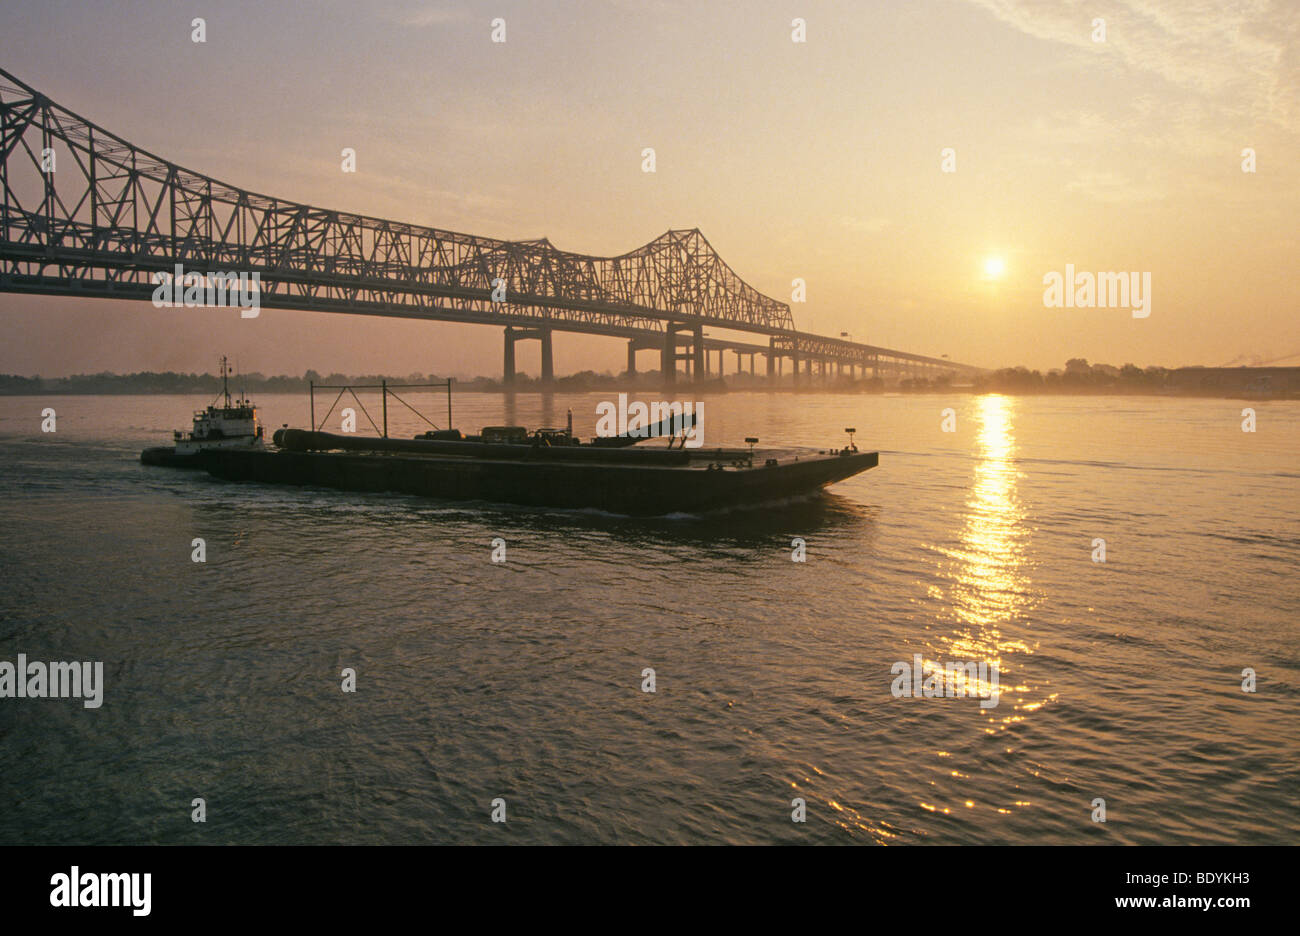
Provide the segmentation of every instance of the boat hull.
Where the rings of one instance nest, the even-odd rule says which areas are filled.
[[[592,509],[637,516],[691,513],[802,496],[878,465],[877,452],[818,455],[790,459],[773,466],[717,469],[524,460],[339,452],[263,451],[213,451],[203,454],[204,466],[213,476],[231,481],[315,486],[362,492],[390,492],[456,500],[476,500],[555,508]]]
[[[220,446],[206,447],[198,449],[183,446],[148,447],[141,452],[140,461],[146,465],[195,470],[207,468],[206,458],[213,451],[218,450]],[[226,450],[255,451],[264,451],[259,442],[256,447],[246,442],[242,442],[238,445],[228,446]]]

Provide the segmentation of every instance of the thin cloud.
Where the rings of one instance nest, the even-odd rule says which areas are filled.
[[[1168,196],[1167,190],[1162,186],[1149,182],[1133,180],[1114,172],[1083,171],[1065,185],[1066,191],[1079,194],[1106,203],[1145,202],[1162,200]]]
[[[1252,119],[1265,119],[1285,128],[1300,114],[1300,18],[1295,15],[1294,0],[1244,0],[1227,6],[1218,0],[1090,0],[1085,4],[1045,0],[969,0],[1025,34],[1095,53],[1099,65],[1111,59],[1140,72],[1154,73],[1174,85],[1208,97],[1218,107]],[[1093,20],[1105,19],[1106,42],[1093,42]]]

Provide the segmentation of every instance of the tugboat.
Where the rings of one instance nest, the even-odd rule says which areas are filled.
[[[222,391],[218,398],[224,405],[209,405],[206,409],[194,412],[192,428],[188,434],[181,430],[174,431],[174,447],[153,447],[143,450],[140,457],[143,464],[182,468],[204,468],[206,459],[199,456],[215,451],[260,451],[264,449],[263,432],[256,407],[245,398],[232,399],[228,384],[229,371],[226,356],[221,358]]]

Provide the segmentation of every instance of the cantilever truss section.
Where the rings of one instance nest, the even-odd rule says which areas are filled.
[[[698,230],[673,230],[621,257],[595,257],[559,250],[546,240],[506,241],[328,210],[246,191],[189,170],[146,152],[58,105],[0,69],[0,183],[0,289],[148,299],[154,289],[153,274],[182,264],[187,271],[259,273],[262,306],[356,312],[504,324],[537,325],[616,334],[662,330],[665,320],[773,333],[794,329],[789,307],[758,292],[734,274]],[[493,287],[503,284],[505,301],[493,301]]]
[[[161,275],[180,267],[188,274],[256,277],[259,306],[582,332],[628,338],[640,345],[675,347],[680,331],[690,331],[697,348],[721,346],[732,350],[851,365],[894,373],[977,373],[970,365],[796,331],[789,306],[760,293],[737,276],[698,230],[671,230],[642,247],[617,257],[597,257],[559,250],[546,240],[505,241],[323,209],[246,191],[179,166],[147,152],[58,105],[0,69],[0,292],[151,300]],[[705,325],[762,334],[770,339],[767,348],[702,336]]]

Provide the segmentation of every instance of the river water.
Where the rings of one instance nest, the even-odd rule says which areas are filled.
[[[1295,843],[1300,835],[1300,577],[1300,403],[1124,397],[884,396],[759,394],[705,395],[705,444],[842,444],[847,425],[881,465],[806,502],[657,520],[219,482],[205,475],[139,465],[139,449],[165,443],[207,399],[179,397],[0,397],[0,660],[103,661],[103,706],[87,710],[78,699],[0,698],[0,843]],[[562,425],[570,408],[579,434],[592,435],[601,394],[465,395],[455,397],[457,425]],[[921,660],[998,663],[998,705],[971,698],[895,697],[894,665]],[[272,395],[257,400],[268,427],[308,422],[305,398]],[[411,411],[389,404],[394,435],[424,428]],[[446,419],[441,397],[407,398],[436,422]],[[56,432],[40,431],[44,407],[56,409]],[[1256,410],[1256,432],[1242,432],[1244,406]],[[192,562],[193,538],[205,540],[206,563]],[[356,671],[356,692],[342,692],[344,668]],[[206,823],[192,822],[195,798],[205,800]],[[1243,692],[1244,669],[1256,671],[1256,692]],[[495,538],[506,541],[505,562],[492,562]],[[491,821],[498,798],[508,821]],[[791,561],[799,537],[807,561]],[[807,821],[791,821],[799,798]]]

